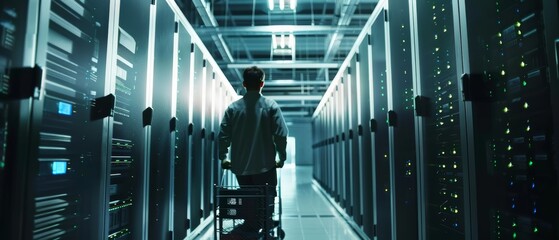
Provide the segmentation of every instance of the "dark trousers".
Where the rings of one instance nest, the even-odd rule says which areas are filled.
[[[265,198],[259,198],[256,202],[255,207],[246,212],[245,222],[244,226],[245,226],[253,230],[257,230],[263,228],[272,229],[271,220],[274,209],[274,197],[278,195],[276,190],[277,184],[277,173],[275,168],[271,170],[260,174],[250,175],[236,175],[237,180],[241,189],[246,188],[250,188],[256,186],[261,187],[268,186],[264,192],[268,194],[266,195],[268,206],[264,205]],[[263,225],[266,223],[265,218],[267,221],[267,226]]]

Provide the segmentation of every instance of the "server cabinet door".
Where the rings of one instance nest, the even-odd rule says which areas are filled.
[[[144,152],[146,148],[144,141],[142,118],[146,93],[148,36],[149,32],[145,26],[149,26],[150,8],[150,3],[138,4],[133,0],[122,0],[117,3],[117,13],[114,32],[116,38],[113,64],[112,68],[113,90],[116,99],[114,117],[112,124],[112,135],[111,142],[112,149],[110,161],[110,180],[107,190],[109,194],[108,204],[109,208],[107,216],[109,222],[108,239],[146,239],[143,235],[143,223],[148,220],[143,218],[144,208],[144,197],[147,186],[143,185],[144,179],[148,176],[144,176]]]
[[[204,212],[203,218],[209,217],[213,209],[211,205],[213,201],[213,196],[212,198],[214,167],[217,162],[213,153],[214,146],[213,137],[215,135],[213,129],[213,118],[212,103],[215,96],[214,88],[215,74],[212,66],[208,62],[206,69],[205,88],[204,90],[205,94],[204,107],[203,111],[205,112],[203,120],[204,120],[203,136],[205,144],[204,149],[204,158],[202,159],[204,166],[204,179],[203,177],[204,185],[204,195],[202,198],[202,209]]]
[[[354,216],[355,204],[355,200],[354,196],[356,183],[354,178],[359,175],[354,172],[354,158],[353,129],[353,113],[355,110],[353,109],[352,92],[352,71],[355,65],[353,60],[345,71],[344,76],[344,82],[343,86],[344,98],[343,109],[344,107],[344,127],[342,135],[343,135],[345,151],[344,159],[345,165],[345,177],[346,199],[346,211],[349,216]]]
[[[390,77],[388,87],[389,114],[391,159],[393,163],[392,171],[394,198],[393,202],[395,214],[394,226],[397,239],[418,239],[418,219],[417,182],[414,117],[414,93],[411,63],[410,28],[409,10],[408,1],[396,0],[388,2],[389,12],[388,30],[389,36],[389,52],[390,60],[389,65]]]
[[[173,11],[165,1],[157,1],[156,6],[157,11],[156,20],[153,86],[153,117],[150,144],[150,192],[149,199],[150,203],[149,212],[149,239],[170,239],[170,224],[169,220],[170,208],[170,182],[169,178],[170,174],[171,162],[174,158],[171,154],[171,134],[170,123],[172,116],[171,102],[172,84],[174,34],[175,30],[175,16]]]
[[[393,195],[393,188],[390,177],[391,168],[390,163],[388,136],[388,124],[387,77],[386,45],[385,42],[385,13],[381,13],[374,22],[371,29],[372,53],[372,62],[368,63],[372,65],[372,79],[370,79],[370,99],[372,106],[374,115],[372,121],[376,122],[376,128],[373,136],[374,140],[373,144],[374,152],[373,159],[376,170],[375,175],[377,176],[373,180],[377,190],[376,194],[377,230],[377,235],[379,239],[387,239],[391,238],[393,230],[393,219],[392,215],[393,207],[391,203]]]
[[[210,156],[207,161],[210,161],[211,170],[210,175],[210,181],[209,185],[210,189],[209,198],[208,202],[210,202],[209,208],[206,210],[209,212],[213,211],[215,203],[214,200],[214,185],[219,183],[218,173],[219,169],[218,148],[218,141],[217,136],[219,132],[219,126],[220,122],[218,110],[218,94],[220,94],[218,89],[221,77],[218,72],[213,72],[210,84],[208,95],[209,100],[207,100],[209,104],[209,127],[210,131],[209,135],[210,147]]]
[[[189,111],[191,112],[190,121],[193,127],[193,132],[190,138],[190,152],[189,159],[191,168],[189,184],[190,184],[190,206],[190,229],[194,229],[200,224],[202,215],[201,200],[203,189],[202,171],[203,167],[202,163],[203,151],[201,130],[202,120],[202,102],[205,93],[202,90],[202,85],[204,80],[205,61],[203,57],[203,54],[199,47],[194,44],[193,51],[193,61],[190,65],[193,67],[191,77],[191,98]]]
[[[345,80],[343,76],[340,82],[337,87],[336,94],[336,134],[337,138],[336,143],[337,150],[336,151],[336,156],[337,187],[338,185],[337,195],[339,204],[344,208],[347,208],[347,197],[348,189],[346,183],[347,178],[346,169],[347,171],[346,164],[347,160],[346,155],[346,138],[345,134],[346,126],[346,121],[344,84]]]
[[[350,85],[350,73],[349,73],[351,66],[347,66],[349,67],[344,70],[343,78],[342,76],[343,82],[340,89],[341,97],[341,117],[342,121],[341,138],[343,151],[341,160],[343,167],[342,171],[343,177],[344,199],[342,203],[346,211],[351,217],[352,213],[353,202],[352,197],[353,193],[352,178],[351,174],[352,172],[351,161],[352,163],[352,155],[351,140],[349,139],[350,121],[351,115],[350,117],[351,110],[349,109],[350,105],[350,97],[349,93]]]
[[[189,187],[188,181],[189,171],[189,157],[188,152],[190,147],[189,138],[190,130],[188,118],[189,110],[189,95],[191,54],[191,38],[184,26],[180,24],[178,30],[178,34],[179,44],[178,49],[177,82],[177,111],[176,115],[178,120],[175,138],[175,144],[176,154],[174,162],[175,166],[174,191],[174,239],[185,238],[189,226],[187,211],[187,207],[189,203],[188,193]]]
[[[358,113],[359,109],[357,103],[358,96],[357,91],[357,81],[359,80],[358,73],[359,69],[357,60],[359,56],[356,54],[352,59],[351,64],[352,68],[348,70],[348,80],[346,85],[348,98],[348,114],[349,118],[348,121],[349,125],[348,136],[350,155],[350,163],[351,171],[350,175],[351,179],[352,205],[352,209],[351,213],[355,222],[359,225],[362,225],[362,213],[361,208],[362,200],[361,196],[362,192],[362,172],[359,171],[362,168],[359,154],[360,149],[358,132],[359,126]]]
[[[212,132],[212,100],[215,96],[213,93],[213,87],[212,85],[214,77],[213,67],[207,62],[205,71],[206,71],[203,83],[202,92],[204,92],[202,108],[202,130],[201,135],[204,146],[203,147],[203,158],[201,159],[203,166],[203,179],[202,177],[203,184],[202,188],[204,191],[202,195],[201,206],[203,213],[202,217],[205,218],[209,217],[212,210],[211,203],[213,198],[211,194],[213,187],[213,183],[212,179],[214,162],[212,147],[213,149],[213,143],[211,138]]]
[[[477,183],[477,220],[480,239],[555,239],[559,238],[557,170],[557,150],[553,133],[558,125],[554,125],[552,114],[558,111],[556,103],[551,101],[552,94],[557,94],[557,89],[552,89],[550,83],[558,81],[555,70],[555,56],[549,56],[554,50],[553,39],[558,38],[557,1],[464,1],[466,11],[464,16],[467,20],[467,43],[469,59],[464,59],[467,74],[464,78],[465,93],[472,105],[475,147],[475,159]],[[554,10],[545,12],[546,7]],[[555,21],[545,21],[551,17]]]
[[[464,177],[466,158],[465,138],[461,125],[465,124],[462,117],[464,109],[457,75],[455,27],[453,10],[455,6],[454,1],[444,0],[438,0],[416,5],[417,28],[414,32],[418,40],[416,55],[420,65],[419,72],[421,95],[429,100],[430,106],[427,117],[423,118],[422,135],[424,163],[424,168],[420,170],[424,176],[424,194],[426,221],[425,226],[427,239],[468,239],[465,234],[466,214],[468,210]]]
[[[105,117],[110,116],[114,106],[114,98],[110,96],[102,98],[105,93],[106,86],[105,71],[107,46],[109,2],[103,1],[79,1],[53,0],[41,2],[37,48],[37,63],[45,66],[44,95],[42,105],[37,107],[36,117],[40,123],[34,127],[40,136],[38,147],[38,168],[33,179],[35,187],[30,197],[34,198],[35,206],[33,224],[32,238],[37,239],[49,238],[76,239],[87,236],[93,239],[101,239],[106,237],[105,216],[107,197],[105,193],[108,161],[107,122]]]
[[[334,173],[334,192],[336,201],[343,207],[345,207],[345,202],[344,167],[344,163],[345,153],[344,155],[345,148],[344,143],[342,140],[343,118],[344,114],[342,110],[342,96],[341,83],[336,86],[336,90],[334,91],[333,104],[333,129],[335,138],[333,159],[334,163],[333,167]]]
[[[371,143],[372,131],[375,130],[371,128],[371,104],[369,90],[370,82],[372,78],[372,55],[371,36],[367,35],[359,48],[359,63],[358,61],[359,71],[356,73],[359,77],[356,88],[358,97],[357,102],[358,110],[360,114],[360,126],[362,130],[359,134],[359,138],[361,149],[359,156],[362,165],[361,174],[362,172],[361,182],[363,190],[363,227],[364,231],[370,238],[374,238],[374,224],[376,224],[376,200],[373,196],[377,192],[376,187],[373,183],[373,177],[375,173],[373,166],[374,166],[372,155],[374,152]]]
[[[39,4],[26,1],[7,0],[0,3],[0,215],[4,217],[0,221],[0,233],[8,239],[23,239],[22,233],[23,226],[31,224],[32,218],[25,219],[25,215],[31,215],[32,199],[25,198],[25,192],[31,188],[29,178],[33,173],[36,163],[29,160],[35,157],[36,151],[29,152],[30,144],[36,144],[37,139],[36,135],[30,135],[31,112],[37,101],[33,93],[40,85],[42,75],[38,68],[33,69],[34,43],[36,39],[25,36],[33,36],[35,32],[37,14],[31,10],[36,8]]]

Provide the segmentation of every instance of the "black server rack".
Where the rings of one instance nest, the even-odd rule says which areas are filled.
[[[206,72],[203,82],[204,102],[203,100],[202,112],[203,126],[201,131],[201,135],[204,146],[203,145],[204,156],[201,160],[203,165],[203,179],[202,177],[204,193],[201,200],[203,213],[202,218],[208,218],[213,208],[211,204],[213,200],[212,194],[213,184],[212,176],[215,171],[215,164],[213,152],[213,141],[212,136],[213,130],[212,119],[212,106],[213,98],[215,97],[213,89],[213,84],[215,80],[215,74],[212,66],[208,63],[205,70]]]
[[[31,3],[24,1],[7,0],[0,3],[0,215],[4,217],[0,221],[0,231],[5,238],[12,239],[23,239],[23,227],[31,225],[31,220],[25,218],[25,214],[31,214],[32,199],[26,198],[26,189],[30,188],[32,181],[27,181],[28,177],[33,175],[34,163],[28,160],[35,155],[37,151],[28,151],[36,138],[31,139],[30,128],[33,120],[29,114],[37,103],[37,94],[42,78],[42,71],[40,67],[33,67],[33,48],[29,45],[30,39],[24,37],[30,32],[34,33],[36,25],[36,14],[31,11],[37,7],[36,3]]]
[[[337,192],[339,190],[337,186],[338,182],[337,172],[339,168],[337,164],[339,157],[338,158],[339,151],[337,147],[337,143],[336,114],[336,100],[337,102],[335,91],[330,98],[328,104],[328,126],[330,133],[331,139],[331,143],[329,147],[329,163],[330,161],[329,168],[328,178],[329,182],[329,192],[333,198],[338,199]]]
[[[371,138],[375,126],[375,122],[371,117],[371,104],[369,100],[369,87],[372,80],[372,68],[371,70],[372,54],[371,37],[368,33],[360,45],[358,55],[358,61],[359,71],[355,73],[359,76],[358,88],[357,86],[359,99],[358,100],[360,108],[358,110],[360,113],[359,138],[361,151],[359,151],[362,164],[362,174],[361,183],[363,187],[363,216],[362,225],[365,233],[371,238],[376,234],[374,228],[376,221],[376,198],[373,197],[376,192],[373,184],[374,164],[372,157],[373,152],[371,146]]]
[[[37,62],[45,66],[44,95],[42,105],[37,108],[34,117],[40,120],[36,130],[39,137],[38,156],[35,160],[38,167],[32,180],[35,186],[31,191],[31,196],[34,200],[34,211],[31,230],[26,231],[26,238],[41,239],[75,239],[85,236],[97,239],[106,238],[104,211],[107,197],[105,193],[107,168],[107,123],[106,119],[112,112],[114,104],[114,94],[103,97],[106,87],[105,72],[107,45],[109,2],[81,2],[58,0],[41,2],[37,54]]]
[[[144,204],[145,188],[143,184],[144,175],[144,141],[142,113],[146,101],[145,96],[146,92],[148,36],[145,26],[149,26],[150,8],[150,3],[138,4],[133,0],[121,1],[118,7],[119,11],[115,29],[116,39],[115,65],[113,66],[115,103],[114,115],[112,123],[111,153],[110,162],[110,179],[107,190],[109,194],[108,211],[108,239],[143,239]],[[138,14],[133,17],[128,14]]]
[[[327,178],[327,185],[329,193],[334,196],[336,189],[335,185],[336,183],[336,173],[335,175],[336,168],[335,163],[336,159],[336,152],[335,145],[336,141],[334,123],[334,95],[332,94],[328,101],[326,108],[327,120],[327,128],[329,132],[330,143],[328,147],[328,169],[326,174]]]
[[[358,56],[357,54],[352,58],[351,65],[352,67],[348,69],[348,79],[346,84],[348,99],[348,115],[351,119],[348,119],[349,129],[347,132],[349,145],[351,155],[349,166],[351,170],[349,174],[350,179],[351,197],[351,209],[350,213],[357,224],[362,225],[362,207],[361,209],[362,201],[362,174],[361,170],[362,168],[359,153],[361,151],[358,138],[359,121],[358,119],[360,110],[357,106],[358,92],[357,85],[358,78],[356,72],[359,68],[357,66],[357,60]]]
[[[415,30],[418,35],[418,55],[421,66],[420,73],[420,79],[421,97],[428,99],[431,106],[424,120],[423,133],[424,157],[425,167],[421,170],[425,176],[425,193],[426,235],[428,239],[464,239],[467,207],[466,190],[467,183],[464,179],[466,153],[463,128],[464,123],[463,114],[464,110],[457,75],[456,53],[455,48],[456,44],[454,24],[453,1],[444,1],[429,1],[425,4],[417,5],[417,18],[418,26]]]
[[[324,131],[323,136],[322,151],[323,159],[319,159],[318,161],[322,162],[322,178],[319,179],[321,184],[327,192],[331,192],[329,176],[330,176],[330,148],[331,143],[330,140],[330,135],[331,137],[329,126],[328,127],[329,119],[328,106],[330,105],[326,102],[321,112],[323,121],[322,122],[322,130]]]
[[[192,130],[189,124],[189,95],[191,63],[191,48],[192,50],[191,37],[181,23],[178,27],[178,38],[179,42],[178,51],[177,78],[177,129],[175,137],[175,158],[174,163],[175,167],[174,180],[174,195],[173,199],[174,203],[174,238],[186,237],[187,231],[190,226],[187,213],[187,207],[189,203],[188,193],[189,189],[188,178],[190,174],[189,163],[189,157],[188,153],[190,147],[189,136]]]
[[[172,234],[170,227],[170,215],[172,206],[170,204],[170,191],[172,191],[170,178],[171,164],[174,159],[174,148],[171,147],[171,138],[174,138],[174,134],[175,130],[172,125],[173,109],[171,109],[172,101],[171,97],[173,90],[172,86],[173,78],[172,80],[174,48],[174,34],[176,27],[175,18],[175,14],[166,1],[156,1],[155,43],[153,79],[153,104],[152,102],[153,114],[151,128],[150,151],[150,167],[149,180],[150,184],[149,205],[149,226],[148,231],[149,239],[170,239]]]
[[[351,209],[351,202],[350,193],[351,189],[350,182],[350,161],[351,157],[350,152],[350,143],[347,135],[348,127],[348,115],[347,84],[347,71],[344,71],[340,79],[340,83],[338,86],[338,97],[339,107],[338,112],[339,126],[338,133],[340,137],[340,145],[339,143],[341,149],[338,161],[341,167],[339,172],[340,174],[341,185],[340,186],[341,189],[340,194],[340,203],[343,208],[345,208],[346,213],[349,213]]]
[[[342,111],[343,97],[342,84],[343,78],[336,86],[334,93],[333,100],[332,110],[333,120],[333,129],[335,138],[334,151],[334,185],[334,192],[336,201],[343,207],[345,207],[345,188],[344,184],[345,180],[343,174],[345,170],[343,166],[345,157],[345,146],[342,140],[343,122],[344,112]]]
[[[391,160],[393,164],[392,172],[394,197],[393,203],[395,221],[393,221],[396,235],[395,239],[418,239],[418,194],[417,167],[415,139],[415,126],[414,99],[415,95],[413,83],[411,59],[412,59],[409,10],[409,1],[393,0],[388,2],[388,27],[387,32],[389,36],[389,78],[388,97],[389,105],[388,118],[390,145]]]
[[[557,81],[555,56],[551,55],[555,50],[553,40],[558,38],[557,2],[549,1],[496,1],[465,1],[467,25],[469,60],[470,73],[465,74],[462,78],[466,100],[472,103],[474,128],[477,198],[477,225],[480,239],[557,239],[559,235],[558,203],[557,160],[557,140],[553,135],[558,125],[554,124],[553,113],[557,111],[553,106],[552,96],[559,93],[550,86]],[[552,8],[546,14],[545,7]],[[547,21],[550,17],[555,21]]]
[[[378,220],[376,229],[378,238],[382,239],[391,238],[393,229],[393,220],[392,213],[393,209],[392,202],[394,191],[391,181],[391,162],[392,157],[389,154],[389,133],[387,87],[387,75],[386,46],[385,35],[386,30],[385,23],[386,11],[383,11],[375,20],[372,25],[371,31],[372,59],[370,63],[372,71],[372,80],[370,88],[371,89],[369,98],[373,105],[373,110],[374,116],[372,121],[374,125],[372,130],[374,140],[371,148],[375,150],[372,158],[376,166],[375,178],[373,180],[377,190],[376,195],[377,218]]]
[[[212,198],[210,195],[212,187],[211,180],[212,167],[211,160],[212,157],[210,137],[211,129],[211,101],[213,96],[210,95],[211,91],[211,84],[213,76],[213,68],[206,59],[206,64],[203,75],[202,85],[201,89],[204,94],[202,97],[202,102],[200,111],[201,119],[201,131],[202,155],[200,160],[202,165],[202,175],[201,180],[203,192],[201,198],[202,219],[208,217],[211,212],[210,203]]]
[[[344,205],[345,210],[348,215],[352,216],[353,206],[353,186],[352,182],[353,178],[352,173],[353,167],[352,169],[353,149],[352,142],[349,135],[349,131],[351,131],[351,125],[350,121],[352,116],[350,116],[352,111],[350,108],[350,90],[351,92],[350,83],[351,79],[349,71],[350,67],[343,72],[341,87],[340,91],[342,103],[341,108],[341,116],[343,124],[342,126],[341,139],[343,146],[343,157],[340,159],[342,163],[343,171]]]
[[[190,155],[189,155],[191,167],[189,186],[190,192],[189,197],[190,195],[190,228],[194,229],[200,224],[203,213],[201,198],[204,191],[202,184],[203,155],[202,132],[202,99],[205,93],[199,90],[204,82],[206,62],[200,47],[194,44],[193,51],[193,61],[190,66],[193,66],[191,77],[191,86],[192,88],[190,101],[190,110],[192,114],[190,120],[192,125],[193,131],[191,135]]]

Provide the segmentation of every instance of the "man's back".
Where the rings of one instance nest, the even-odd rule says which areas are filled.
[[[285,152],[281,151],[286,146],[277,146],[282,144],[287,136],[288,131],[279,107],[275,101],[264,97],[258,91],[248,91],[244,97],[236,101],[229,106],[226,111],[221,125],[220,140],[220,155],[227,152],[228,142],[231,146],[231,154],[232,170],[235,174],[244,175],[249,175],[262,173],[275,168],[275,164],[276,146],[279,150],[280,158],[285,157]]]

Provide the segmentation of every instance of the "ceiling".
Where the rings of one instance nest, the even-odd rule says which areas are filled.
[[[290,0],[284,0],[284,9],[280,10],[280,0],[273,0],[273,10],[269,9],[270,0],[175,0],[233,86],[241,94],[245,93],[242,84],[242,71],[247,67],[255,65],[263,69],[267,75],[262,94],[276,100],[282,109],[287,122],[309,121],[321,98],[349,52],[378,1],[374,0],[361,1],[357,0],[297,0],[295,11],[290,8]],[[277,36],[274,51],[273,43],[273,35]],[[294,41],[288,41],[291,33],[294,37]],[[285,35],[282,46],[281,34]]]

